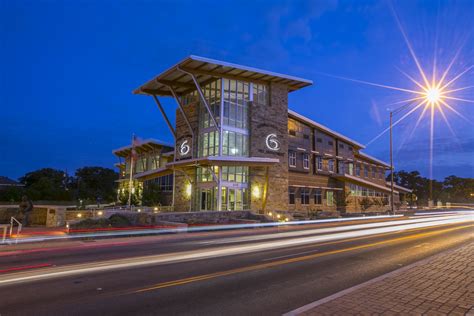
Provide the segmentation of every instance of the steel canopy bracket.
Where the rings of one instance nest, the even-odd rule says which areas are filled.
[[[194,74],[184,70],[179,67],[176,67],[177,70],[184,73],[190,75],[196,87],[196,89],[198,92],[201,100],[204,104],[214,124],[215,128],[219,131],[220,131],[220,129],[219,125],[216,120],[205,98],[201,88]]]
[[[175,130],[171,124],[169,119],[160,102],[156,95],[152,95],[152,96],[160,111],[168,126],[175,140],[176,140],[176,134]]]

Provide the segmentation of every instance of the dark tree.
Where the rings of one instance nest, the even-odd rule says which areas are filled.
[[[101,201],[112,201],[116,200],[116,181],[118,178],[118,173],[111,169],[100,167],[82,167],[84,168],[77,169],[75,174],[77,198],[92,201],[97,201],[98,199]]]
[[[51,168],[44,168],[25,174],[19,181],[25,185],[25,192],[31,200],[56,200],[58,201],[69,200],[73,197],[70,190],[73,179],[64,172],[60,170],[56,170]]]

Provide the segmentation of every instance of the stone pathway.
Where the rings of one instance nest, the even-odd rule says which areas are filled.
[[[451,251],[447,251],[435,256],[398,270],[344,291],[335,294],[327,298],[314,302],[285,315],[436,315],[474,315],[474,242]]]

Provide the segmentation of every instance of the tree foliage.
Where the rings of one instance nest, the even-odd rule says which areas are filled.
[[[77,169],[75,175],[76,190],[77,198],[82,199],[105,201],[113,201],[116,197],[116,184],[115,182],[118,178],[118,173],[111,169],[100,167],[82,167],[84,168]]]
[[[73,183],[73,178],[69,177],[65,172],[49,168],[44,168],[25,174],[19,181],[25,185],[25,193],[33,200],[56,200],[58,201],[71,200],[72,196],[71,188]]]
[[[436,201],[465,203],[468,202],[474,202],[474,197],[470,195],[474,192],[474,178],[462,178],[453,175],[445,178],[443,182],[422,177],[418,171],[407,172],[402,170],[394,173],[394,181],[396,184],[413,190],[413,195],[408,196],[409,200],[408,202],[415,203],[415,197],[417,205],[426,204],[430,196],[430,190],[432,195],[432,199]],[[390,181],[390,176],[389,174],[386,181]]]

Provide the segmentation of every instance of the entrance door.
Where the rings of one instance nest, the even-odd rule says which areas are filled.
[[[205,211],[212,210],[213,202],[213,194],[212,189],[201,189],[200,198],[200,209],[201,211]]]
[[[225,195],[225,201],[227,206],[226,209],[231,211],[234,210],[243,210],[244,202],[244,192],[242,192],[246,189],[226,188],[227,194],[223,195],[224,197]]]

